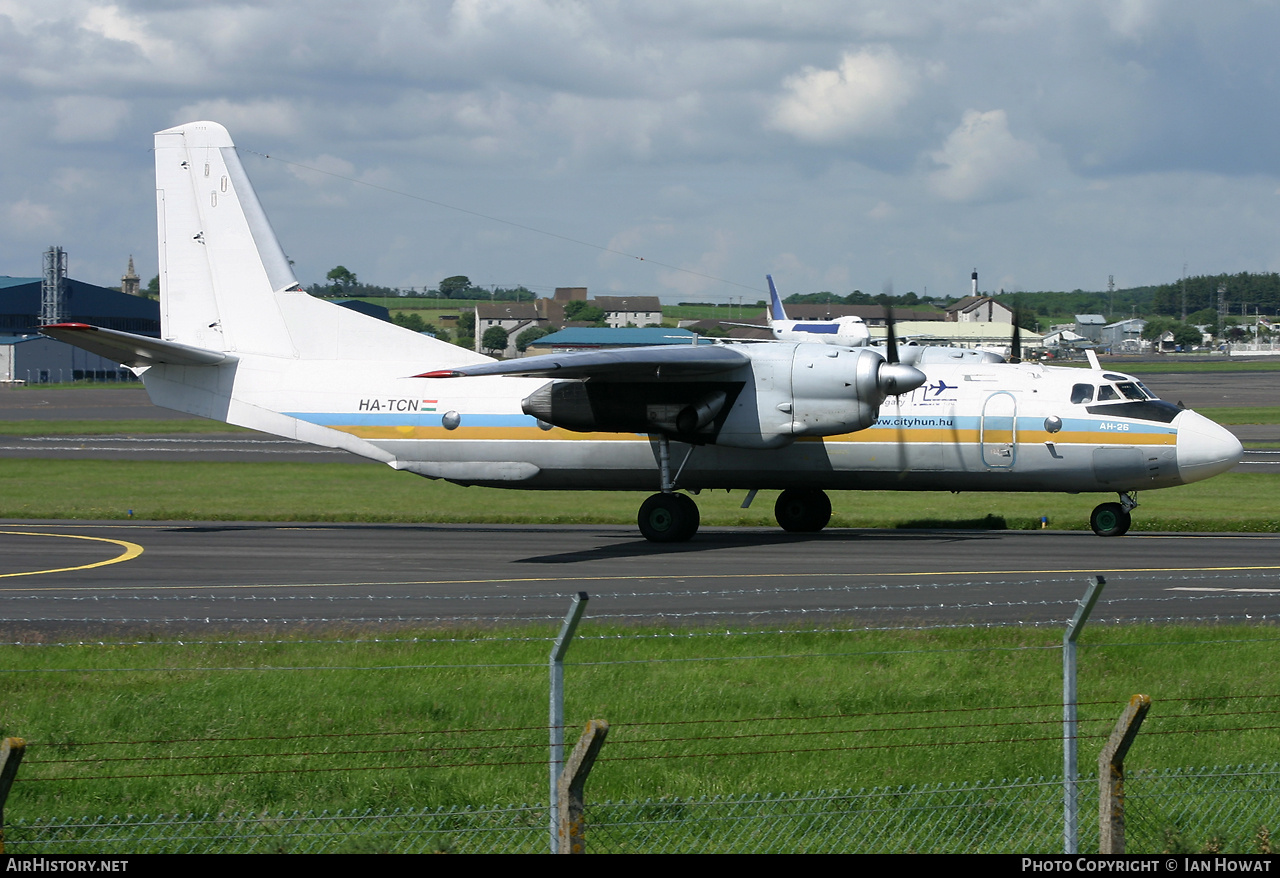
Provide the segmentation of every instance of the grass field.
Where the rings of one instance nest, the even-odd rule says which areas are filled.
[[[173,520],[350,521],[381,522],[584,523],[633,524],[643,493],[611,492],[508,491],[431,481],[375,464],[251,463],[14,460],[0,466],[0,518],[122,519]],[[1087,529],[1090,510],[1110,495],[1092,495],[867,491],[833,493],[833,527],[899,527],[964,526],[1039,529],[1043,516],[1054,529]],[[1275,475],[1231,473],[1181,488],[1140,493],[1141,506],[1134,513],[1134,530],[1280,531],[1280,482]],[[697,497],[703,524],[773,526],[774,492],[762,491],[748,511],[739,508],[744,492],[706,491]]]
[[[92,436],[125,435],[254,433],[255,431],[221,422],[199,418],[195,419],[132,419],[110,420],[36,420],[0,421],[0,435],[15,436]]]
[[[1244,360],[1207,354],[1187,354],[1183,355],[1167,355],[1167,359],[1157,361],[1147,360],[1128,361],[1124,358],[1105,358],[1102,364],[1104,368],[1113,368],[1118,371],[1134,374],[1226,372],[1263,372],[1280,371],[1280,357],[1272,357]]]
[[[349,808],[539,802],[545,797],[547,655],[554,625],[505,633],[470,631],[378,632],[379,642],[357,642],[357,633],[318,642],[205,643],[188,635],[164,643],[0,648],[4,697],[3,733],[28,739],[28,756],[5,812],[10,816],[241,811],[250,809]],[[598,717],[614,726],[590,785],[592,801],[1051,776],[1061,771],[1060,630],[805,631],[672,637],[668,631],[595,627],[587,617],[571,649],[566,668],[566,717],[572,729]],[[1084,753],[1095,753],[1131,694],[1149,694],[1155,706],[1129,762],[1146,768],[1274,760],[1280,732],[1246,717],[1280,692],[1280,668],[1274,661],[1275,629],[1258,627],[1094,626],[1083,640],[1079,679]]]

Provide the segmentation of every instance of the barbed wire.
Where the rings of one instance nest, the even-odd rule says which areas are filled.
[[[549,726],[541,725],[397,730],[366,732],[304,733],[289,735],[256,735],[252,736],[86,741],[27,741],[27,747],[38,751],[43,748],[62,749],[116,746],[146,746],[184,744],[215,744],[334,739],[475,735],[546,732]],[[829,720],[876,719],[899,717],[987,714],[1015,711],[1059,710],[1062,702],[1049,702],[927,708],[887,711],[870,711],[651,721],[626,721],[610,723],[616,733],[632,729],[727,725],[787,723],[807,723]],[[1031,720],[982,723],[953,723],[942,726],[899,726],[838,730],[823,730],[818,733],[857,733],[873,731],[910,731],[933,729],[1055,723],[1061,720],[1056,718],[1049,720]],[[1160,700],[1160,706],[1268,699],[1280,700],[1280,693],[1254,693],[1241,695],[1197,696]],[[1188,715],[1159,713],[1164,721],[1195,720],[1209,717],[1269,715],[1280,713],[1280,708],[1263,710],[1231,710]],[[1114,698],[1075,701],[1080,708],[1118,705]],[[1108,717],[1081,717],[1080,722],[1111,722]],[[717,736],[701,736],[696,738],[646,739],[644,741],[709,739]],[[567,731],[579,728],[581,724],[567,724],[558,728]],[[366,751],[323,751],[327,754]],[[43,765],[60,760],[39,760]]]
[[[402,601],[410,599],[403,594],[277,594],[244,594],[246,588],[297,589],[404,587],[426,585],[474,584],[474,580],[392,582],[270,583],[238,585],[236,595],[213,591],[183,595],[140,594],[131,592],[88,595],[51,595],[38,592],[6,595],[6,604],[26,600],[45,602],[98,603],[105,601],[163,602],[186,601],[245,603],[283,603],[299,601],[318,603],[343,603],[388,600]],[[930,582],[859,582],[841,585],[820,585],[663,590],[600,591],[592,595],[593,601],[625,598],[714,597],[866,592],[893,592],[965,589],[1008,585],[1011,576],[1022,586],[1078,585],[1089,578],[1083,575],[1030,578],[1014,570],[1002,578],[965,579]],[[1111,583],[1163,581],[1180,582],[1264,579],[1280,581],[1277,571],[1233,571],[1204,573],[1129,573],[1112,577]],[[498,592],[450,594],[413,594],[411,600],[422,603],[463,601],[499,602],[568,601],[578,592],[553,591],[538,593]],[[696,580],[726,578],[726,574],[668,574],[655,576],[627,576],[627,580],[646,579]],[[835,577],[863,577],[868,574],[844,572],[803,572],[803,579],[821,579]],[[559,582],[577,581],[603,583],[611,579],[606,575],[555,579]],[[506,579],[503,584],[548,581],[542,578]],[[752,579],[754,574],[732,574],[735,579]]]

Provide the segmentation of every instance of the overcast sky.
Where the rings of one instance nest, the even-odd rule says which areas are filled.
[[[631,0],[547,0],[182,2],[178,0],[0,0],[0,274],[39,276],[43,249],[63,245],[75,279],[116,286],[131,253],[145,282],[156,272],[152,131],[207,118],[228,126],[275,228],[303,283],[318,281],[339,262],[370,284],[423,287],[460,273],[483,285],[587,286],[596,294],[659,294],[666,302],[756,300],[771,272],[784,293],[824,290],[963,295],[975,267],[985,290],[1100,289],[1171,281],[1182,274],[1280,270],[1280,6],[1273,2],[1162,2],[1158,0],[802,0]]]

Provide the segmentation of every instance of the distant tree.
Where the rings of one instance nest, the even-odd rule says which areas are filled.
[[[474,309],[465,311],[459,315],[457,322],[457,330],[459,336],[470,336],[474,338],[475,332],[475,314]]]
[[[507,348],[509,340],[509,335],[506,329],[499,326],[492,326],[486,329],[481,339],[481,347],[491,352],[500,352]]]
[[[1172,318],[1160,317],[1153,317],[1146,322],[1141,334],[1142,338],[1149,340],[1157,340],[1167,332],[1174,330],[1180,323]]]
[[[537,298],[536,294],[522,286],[518,286],[514,288],[495,288],[492,294],[492,300],[497,301],[532,302]]]
[[[1179,323],[1173,328],[1174,335],[1173,339],[1175,344],[1181,346],[1185,349],[1189,349],[1194,346],[1203,344],[1203,336],[1200,330],[1193,325],[1186,323]]]
[[[150,280],[143,292],[149,298],[159,298],[159,276],[157,275]]]
[[[566,303],[564,311],[566,321],[584,322],[601,325],[605,324],[605,312],[600,308],[581,300],[576,300]]]
[[[326,278],[330,281],[329,292],[331,296],[342,296],[349,295],[351,291],[358,283],[356,275],[342,265],[338,265],[327,273]]]
[[[468,298],[474,289],[471,282],[467,276],[453,276],[444,279],[440,282],[438,288],[442,298]]]
[[[551,330],[545,327],[536,326],[526,329],[517,335],[516,340],[516,348],[518,352],[522,353],[526,352],[531,343],[551,333]]]
[[[421,316],[415,312],[411,311],[401,311],[393,314],[392,321],[396,324],[416,332],[421,332],[425,331],[425,324]]]

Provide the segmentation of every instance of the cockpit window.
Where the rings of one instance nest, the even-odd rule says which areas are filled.
[[[1092,401],[1094,389],[1092,385],[1088,384],[1077,384],[1072,387],[1071,398],[1071,404],[1084,404]]]
[[[1110,401],[1120,399],[1119,395],[1113,387],[1109,385],[1100,385],[1097,399],[1099,402]]]
[[[1141,401],[1147,398],[1139,387],[1136,382],[1123,382],[1117,385],[1121,393],[1128,399],[1136,401]]]

